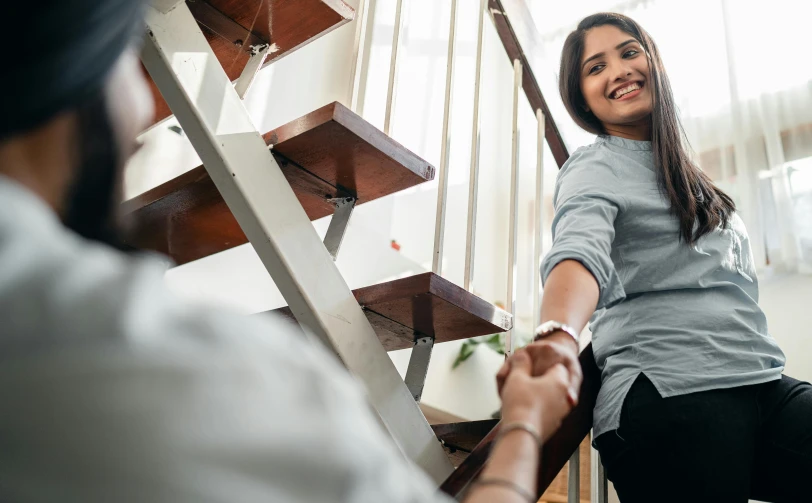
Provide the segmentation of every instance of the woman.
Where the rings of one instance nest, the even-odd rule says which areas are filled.
[[[595,360],[602,373],[602,385],[594,412],[594,443],[622,502],[684,501],[745,502],[750,498],[771,501],[812,501],[806,479],[812,472],[812,385],[782,375],[786,357],[768,333],[766,318],[758,305],[758,285],[747,234],[732,200],[689,160],[668,79],[654,41],[636,22],[623,15],[602,13],[585,18],[565,41],[560,68],[560,93],[571,117],[584,129],[599,136],[594,144],[576,150],[560,171],[555,192],[554,244],[540,271],[545,283],[541,325],[534,351],[547,353],[546,364],[575,362],[576,338],[590,316]]]

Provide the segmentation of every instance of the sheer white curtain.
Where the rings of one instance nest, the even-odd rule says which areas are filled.
[[[768,265],[790,272],[812,268],[812,139],[812,67],[807,49],[808,30],[807,21],[812,13],[812,3],[798,0],[775,0],[768,4],[727,0],[657,0],[624,2],[592,0],[564,9],[545,0],[530,1],[534,16],[545,41],[545,66],[541,76],[546,98],[553,102],[555,118],[571,150],[590,141],[591,137],[580,131],[568,117],[557,93],[557,68],[564,39],[582,17],[598,11],[622,12],[634,18],[652,35],[659,47],[671,81],[683,123],[698,163],[716,182],[734,197],[749,231],[757,267],[763,268]]]

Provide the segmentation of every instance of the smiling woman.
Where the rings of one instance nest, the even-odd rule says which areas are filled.
[[[600,48],[610,46],[618,38],[625,38],[629,36],[612,26],[604,26],[597,29],[585,39],[584,53],[593,55],[586,59],[581,66],[582,76],[581,89],[587,104],[584,111],[603,118],[604,130],[621,136],[639,140],[648,140],[650,135],[649,118],[652,108],[652,97],[650,89],[646,84],[650,77],[648,61],[638,41],[632,38],[619,43],[611,50],[604,52],[598,52]]]
[[[578,350],[565,330],[548,327],[572,327],[578,333],[590,317],[594,360],[601,372],[601,386],[593,414],[593,442],[622,503],[696,501],[746,502],[749,498],[767,501],[807,501],[802,474],[812,472],[812,385],[782,375],[786,357],[770,335],[765,315],[758,304],[759,289],[749,237],[731,199],[691,161],[676,110],[669,80],[654,41],[635,21],[623,15],[606,13],[589,16],[567,37],[562,54],[559,85],[563,101],[576,124],[599,136],[596,143],[577,149],[559,171],[554,197],[553,244],[540,269],[545,286],[537,346],[557,347],[560,354]]]
[[[562,54],[560,73],[560,91],[567,110],[578,125],[590,132],[635,140],[651,141],[655,165],[660,171],[659,181],[661,188],[668,196],[672,209],[679,219],[681,239],[691,244],[721,224],[726,224],[735,207],[733,200],[716,186],[692,161],[684,146],[683,131],[678,119],[670,84],[655,43],[645,30],[629,17],[613,13],[601,13],[585,18],[566,40]]]

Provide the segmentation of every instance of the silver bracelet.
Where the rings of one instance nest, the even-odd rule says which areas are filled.
[[[528,490],[513,482],[505,479],[497,478],[482,478],[471,484],[471,490],[480,486],[498,486],[510,489],[520,496],[529,503],[536,503],[537,500]]]
[[[536,328],[533,342],[537,341],[557,331],[561,331],[570,335],[575,340],[576,345],[580,345],[580,334],[572,327],[563,323],[554,320],[550,320],[544,323],[543,323]]]
[[[542,445],[542,438],[537,429],[528,423],[516,421],[504,424],[499,426],[499,431],[494,440],[494,446],[503,437],[508,433],[512,431],[519,430],[525,431],[533,437],[539,447]]]

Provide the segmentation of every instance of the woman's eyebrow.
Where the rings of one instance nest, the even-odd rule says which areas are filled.
[[[605,52],[600,52],[586,59],[582,65],[582,69],[591,61],[599,58],[605,56]],[[627,45],[638,41],[633,38],[625,41],[619,44],[615,48],[616,51]]]

